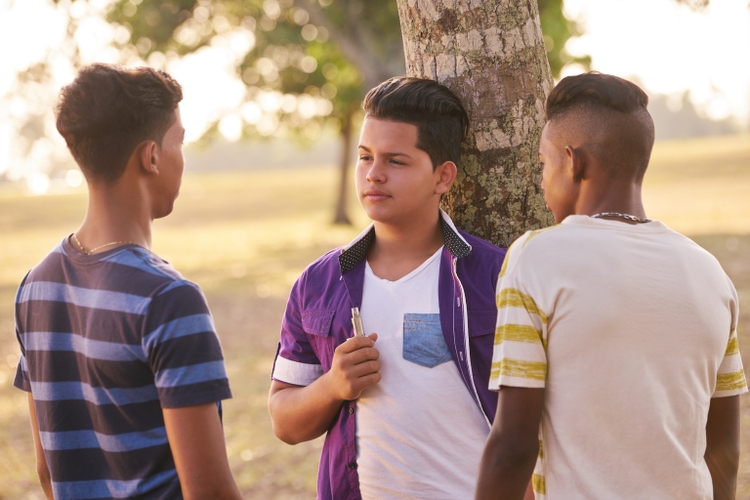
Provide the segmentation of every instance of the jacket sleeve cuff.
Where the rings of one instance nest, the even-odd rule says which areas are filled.
[[[312,364],[293,361],[278,355],[275,361],[275,365],[273,371],[272,378],[278,381],[294,385],[303,386],[309,385],[323,375],[323,370],[320,364]]]

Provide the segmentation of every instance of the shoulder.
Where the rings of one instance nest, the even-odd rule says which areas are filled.
[[[338,258],[342,251],[342,248],[334,248],[308,265],[301,273],[295,284],[295,288],[303,287],[310,283],[325,286],[330,285],[331,281],[339,281],[341,276],[341,270]]]
[[[290,303],[295,303],[299,307],[305,307],[311,303],[328,303],[334,296],[338,296],[345,287],[338,258],[341,253],[342,248],[335,248],[317,259],[306,267],[293,285],[290,296]]]
[[[669,251],[684,259],[693,272],[701,276],[708,281],[710,277],[724,282],[734,289],[733,285],[718,259],[714,255],[690,238],[667,227],[667,232],[664,233],[665,244],[669,246]]]
[[[476,306],[483,301],[491,299],[490,306],[494,305],[494,292],[500,270],[505,259],[506,249],[498,247],[487,241],[459,230],[460,234],[471,247],[471,253],[458,259],[456,263],[456,271],[469,301]]]
[[[522,253],[531,254],[538,252],[548,253],[550,248],[554,248],[557,253],[559,245],[563,245],[566,240],[577,241],[581,236],[576,234],[576,228],[562,224],[558,224],[550,226],[533,230],[529,230],[515,240],[508,249],[508,254],[512,253],[517,256]]]
[[[466,258],[482,260],[502,262],[506,254],[506,249],[497,246],[481,238],[459,229],[458,231],[461,236],[472,248],[471,254]]]
[[[340,268],[338,259],[342,252],[342,248],[338,247],[329,251],[308,265],[303,272],[302,275],[317,275],[322,273],[339,272]]]
[[[106,260],[112,263],[126,266],[130,266],[152,275],[161,277],[165,282],[180,281],[184,279],[180,273],[168,262],[156,254],[147,249],[140,247],[131,247],[124,249],[120,252],[114,254]]]
[[[151,298],[151,315],[162,316],[161,312],[173,314],[177,311],[183,311],[179,314],[198,313],[203,314],[208,313],[207,301],[199,285],[185,278],[170,264],[159,256],[144,248],[137,247],[126,249],[107,258],[111,265],[124,269],[131,269],[128,278],[131,282],[132,290],[138,295]]]
[[[121,276],[126,276],[131,285],[133,292],[142,296],[149,296],[156,300],[174,299],[181,300],[192,298],[206,301],[198,284],[184,278],[181,273],[168,262],[156,254],[147,249],[140,247],[130,247],[106,257],[103,261]]]
[[[519,266],[522,262],[533,265],[539,259],[548,260],[550,249],[554,249],[555,253],[559,253],[565,239],[569,237],[567,228],[559,224],[535,230],[529,230],[515,240],[508,249],[504,263],[500,273],[500,277],[504,276],[511,270]]]
[[[56,245],[51,251],[28,272],[22,284],[29,282],[50,280],[50,274],[55,275],[59,274],[63,266],[66,256],[66,254],[63,248],[63,242]]]

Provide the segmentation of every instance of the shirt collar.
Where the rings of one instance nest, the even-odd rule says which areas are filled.
[[[350,270],[360,262],[365,259],[368,249],[375,239],[375,235],[374,224],[370,224],[365,230],[347,245],[343,247],[338,259],[342,274]],[[454,224],[446,212],[440,209],[440,221],[444,236],[444,245],[455,257],[459,258],[467,256],[471,253],[472,248],[459,233]]]

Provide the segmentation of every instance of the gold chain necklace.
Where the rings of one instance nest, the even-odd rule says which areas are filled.
[[[132,241],[115,241],[104,244],[87,251],[80,242],[74,232],[72,235],[76,243],[80,249],[83,254],[88,255],[92,255],[96,251],[105,247],[114,245],[131,244],[137,244]]]

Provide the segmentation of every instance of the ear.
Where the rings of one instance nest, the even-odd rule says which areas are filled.
[[[446,161],[436,167],[434,173],[437,182],[435,188],[435,193],[441,195],[449,190],[454,182],[457,175],[457,167],[455,163],[451,161]]]
[[[587,164],[585,156],[581,150],[568,145],[565,149],[566,159],[572,178],[576,182],[580,182],[584,177]]]
[[[159,172],[158,168],[160,151],[158,146],[155,141],[149,140],[141,144],[139,155],[139,162],[142,169],[151,174],[158,174]]]

